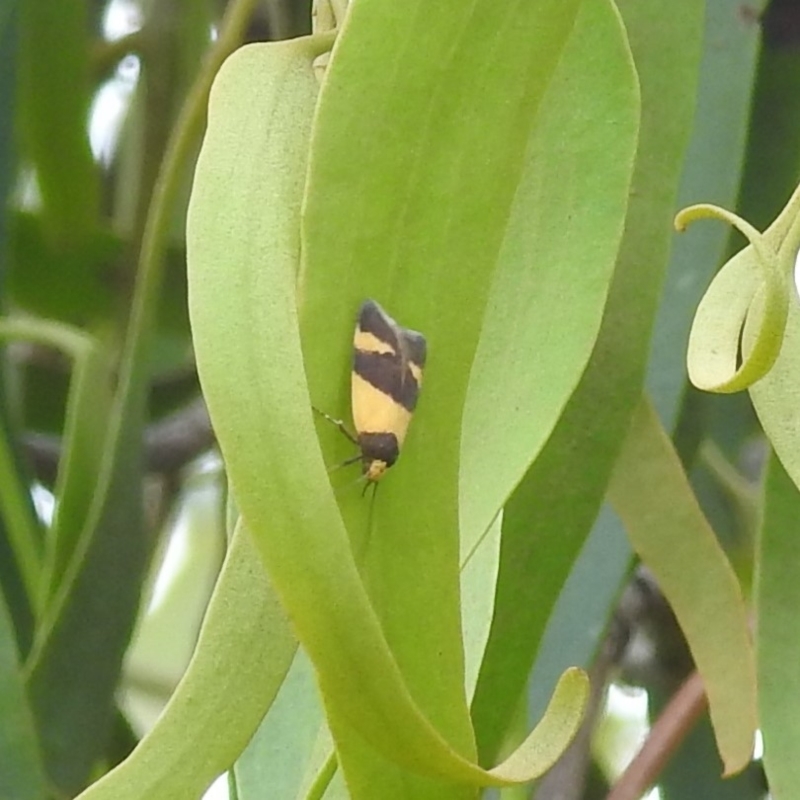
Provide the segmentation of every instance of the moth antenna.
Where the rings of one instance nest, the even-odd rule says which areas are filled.
[[[373,489],[373,493],[370,502],[370,506],[368,515],[366,532],[361,543],[353,553],[360,572],[365,561],[372,537],[374,525],[375,497],[378,487],[378,483],[374,481],[367,481],[362,494],[362,498],[371,483]],[[359,480],[366,478],[362,475]]]
[[[357,484],[366,478],[362,475],[360,475],[348,483],[341,486],[334,490],[334,493],[338,493],[340,491],[344,491]],[[344,465],[337,465],[336,467],[332,468],[329,472],[333,471]]]

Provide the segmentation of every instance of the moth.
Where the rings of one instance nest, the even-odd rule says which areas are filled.
[[[355,435],[351,433],[341,421],[319,412],[338,427],[359,449],[360,453],[345,462],[341,466],[361,461],[363,474],[368,485],[377,483],[398,459],[419,395],[427,352],[426,340],[422,334],[403,327],[387,314],[375,300],[367,299],[360,307],[353,342],[353,360],[351,374],[351,401]]]

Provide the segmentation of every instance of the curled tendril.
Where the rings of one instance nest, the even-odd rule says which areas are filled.
[[[800,241],[800,186],[784,210],[766,232],[762,233],[734,213],[710,204],[699,204],[683,209],[675,218],[675,228],[681,231],[698,219],[717,218],[733,226],[747,238],[749,245],[725,264],[712,282],[697,310],[691,331],[687,359],[689,376],[696,387],[709,391],[728,393],[746,389],[769,372],[779,355],[787,322],[792,280],[792,269]]]

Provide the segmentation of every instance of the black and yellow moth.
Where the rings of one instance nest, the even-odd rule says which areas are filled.
[[[427,346],[423,335],[400,325],[386,313],[376,301],[368,299],[361,306],[354,335],[351,380],[351,403],[356,435],[351,434],[342,422],[328,417],[360,450],[360,454],[349,460],[345,464],[361,461],[363,475],[369,483],[376,483],[397,460],[419,395],[426,358]]]

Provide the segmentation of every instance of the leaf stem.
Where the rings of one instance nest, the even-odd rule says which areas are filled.
[[[30,488],[21,477],[9,430],[1,430],[0,435],[0,508],[7,525],[10,542],[25,590],[37,618],[44,607],[43,562],[43,532],[35,513],[30,493]],[[7,318],[0,321],[0,341],[27,341],[63,352],[73,359],[73,376],[79,373],[95,347],[94,341],[90,336],[75,328],[56,322],[24,318]]]

